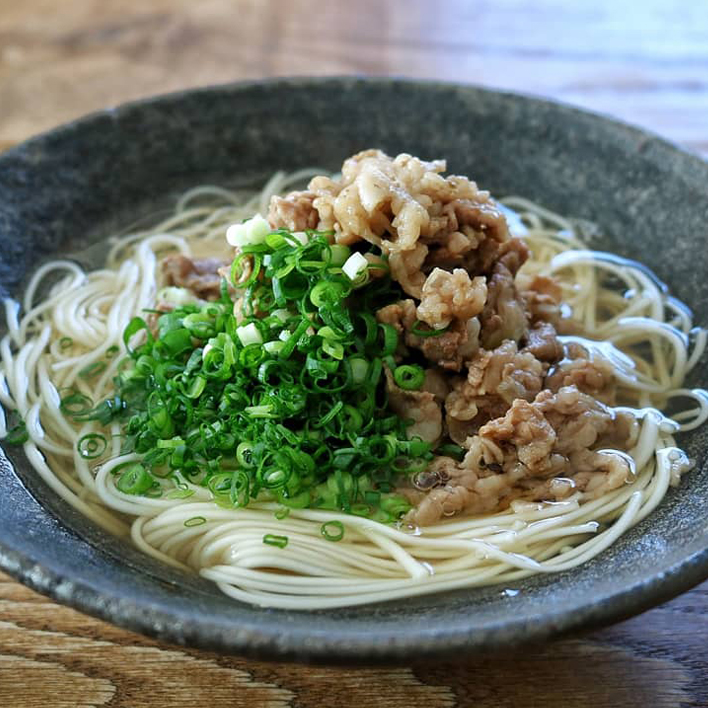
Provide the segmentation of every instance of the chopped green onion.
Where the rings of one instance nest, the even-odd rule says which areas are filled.
[[[60,350],[65,350],[73,346],[73,339],[70,337],[66,336],[64,337],[63,337],[59,340],[59,344]]]
[[[194,495],[195,491],[192,489],[183,489],[175,489],[168,493],[166,496],[167,499],[185,499],[190,497]]]
[[[263,544],[274,546],[280,548],[285,548],[288,544],[289,540],[287,536],[270,534],[263,535]]]
[[[418,336],[423,337],[435,337],[440,336],[449,330],[449,326],[441,329],[432,329],[426,325],[426,329],[421,329],[422,321],[416,320],[413,325],[411,329],[411,333]]]
[[[396,520],[411,508],[411,505],[405,497],[397,494],[392,494],[387,497],[382,499],[380,505],[381,509],[391,515]]]
[[[283,234],[275,232],[267,235],[265,239],[265,243],[272,249],[276,249],[281,248],[286,245],[290,245],[288,241]]]
[[[263,340],[261,333],[255,323],[249,323],[249,324],[238,327],[236,331],[237,335],[243,346],[246,346],[250,344],[261,344]]]
[[[366,379],[369,368],[369,363],[364,357],[351,357],[349,360],[349,364],[351,368],[353,383],[358,384],[363,383]]]
[[[439,446],[436,450],[437,454],[450,457],[458,461],[462,461],[466,453],[466,450],[460,446],[452,443],[448,443]]]
[[[174,437],[174,438],[163,440],[162,439],[157,441],[157,447],[161,449],[173,449],[185,444],[181,437]]]
[[[351,254],[351,250],[347,245],[335,244],[330,247],[330,264],[333,266],[339,267],[343,266]]]
[[[105,370],[107,366],[105,362],[94,362],[81,369],[78,373],[79,377],[86,379],[90,378],[101,373]]]
[[[351,506],[350,513],[358,516],[367,517],[371,516],[372,512],[372,507],[365,503],[359,503]]]
[[[190,313],[182,319],[182,323],[188,334],[199,339],[207,339],[215,334],[214,325],[214,321],[208,312]],[[172,337],[178,337],[177,341],[170,341],[168,346],[174,353],[178,353],[180,345],[185,341],[185,337],[184,333],[177,330],[177,334]],[[166,337],[163,335],[162,340],[165,341]]]
[[[245,467],[249,467],[253,466],[253,445],[249,443],[243,442],[238,445],[236,452],[236,456],[239,464]]]
[[[194,527],[201,526],[207,522],[206,518],[202,516],[196,516],[188,519],[184,521],[184,526],[189,528]]]
[[[107,447],[107,440],[102,434],[94,433],[89,433],[80,438],[77,444],[78,451],[81,457],[85,459],[94,459],[100,457],[105,451]]]
[[[352,406],[346,405],[342,408],[347,417],[343,421],[343,427],[350,432],[356,432],[363,426],[363,417],[360,411]]]
[[[137,334],[143,331],[146,333],[148,345],[152,343],[153,338],[148,325],[141,317],[134,317],[129,323],[123,334],[123,341],[129,354],[134,357],[137,351],[130,346],[131,339]]]
[[[196,375],[191,381],[188,387],[185,391],[185,394],[188,398],[193,399],[199,398],[205,389],[207,384],[207,378],[201,375]]]
[[[309,238],[306,232],[300,231],[298,232],[293,232],[289,234],[290,239],[298,243],[303,246],[309,242]]]
[[[321,535],[327,540],[333,542],[338,542],[344,537],[345,529],[341,521],[334,520],[322,524],[320,528]]]
[[[393,375],[396,385],[405,390],[419,390],[425,381],[425,373],[421,366],[414,365],[402,365],[395,368]]]
[[[269,341],[264,344],[263,347],[268,353],[272,355],[276,355],[281,352],[284,346],[284,342],[280,341]]]
[[[21,445],[29,440],[29,434],[27,430],[25,421],[20,418],[18,419],[18,411],[12,411],[11,415],[18,421],[8,429],[4,438],[3,439],[5,443],[12,445]]]
[[[283,308],[278,309],[274,310],[270,313],[272,317],[275,317],[283,323],[287,322],[287,320],[293,315],[287,309]]]
[[[139,464],[133,464],[123,471],[115,485],[121,493],[132,495],[139,495],[144,493],[150,489],[154,483],[153,478],[143,465]]]
[[[259,214],[256,215],[240,224],[234,224],[228,227],[226,234],[226,239],[229,244],[236,247],[243,247],[249,245],[259,244],[264,242],[271,229],[267,221]]]
[[[272,405],[260,405],[256,406],[251,406],[244,408],[244,412],[250,416],[254,418],[270,418],[275,417],[275,413]]]
[[[309,296],[312,304],[318,307],[330,305],[340,299],[342,294],[345,290],[345,286],[338,282],[325,280],[317,283],[312,289]]]
[[[383,334],[383,345],[381,349],[381,353],[384,357],[393,355],[395,353],[398,346],[398,333],[392,325],[380,323],[379,326]]]
[[[67,396],[63,397],[60,402],[60,410],[64,413],[73,417],[78,417],[87,414],[92,408],[92,401],[86,396],[77,392],[73,392]]]
[[[332,242],[332,232],[272,230],[257,218],[230,231],[242,244],[231,266],[231,282],[238,294],[223,280],[218,301],[205,303],[176,292],[171,312],[152,311],[157,319],[149,325],[139,316],[130,321],[122,336],[128,355],[117,368],[114,393],[94,406],[90,399],[74,390],[64,391],[60,410],[77,420],[119,426],[122,439],[121,454],[133,454],[137,461],[115,470],[117,488],[122,492],[151,498],[186,499],[200,486],[223,508],[245,507],[254,500],[278,503],[277,518],[294,509],[315,507],[356,514],[386,522],[396,521],[408,503],[393,492],[410,474],[425,467],[433,456],[429,444],[406,435],[409,424],[386,408],[384,364],[403,387],[413,388],[421,384],[422,367],[398,363],[399,334],[392,325],[377,322],[374,312],[404,296],[387,272],[368,283],[371,256]],[[84,457],[105,453],[102,439],[84,436],[78,452]],[[120,349],[110,346],[103,361],[85,367],[84,376],[95,376]],[[335,541],[344,531],[343,524],[323,524],[325,537]],[[161,479],[174,480],[176,487],[162,486]],[[381,256],[381,270],[388,270]]]
[[[376,491],[366,491],[364,494],[364,498],[365,502],[371,506],[375,507],[379,505],[381,497],[381,493]]]
[[[325,353],[334,358],[340,360],[344,359],[344,348],[341,343],[326,339],[323,341],[322,348]]]
[[[279,352],[279,356],[284,359],[289,358],[294,351],[300,338],[306,331],[310,325],[307,320],[302,320],[295,330],[286,340],[283,347]]]
[[[355,281],[368,269],[368,260],[361,254],[355,251],[347,260],[342,267],[343,272],[350,280]]]

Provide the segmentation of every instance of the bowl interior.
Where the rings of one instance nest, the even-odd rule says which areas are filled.
[[[708,324],[708,254],[704,246],[708,232],[708,165],[637,130],[583,112],[539,100],[466,87],[389,80],[303,79],[209,88],[130,105],[94,115],[29,142],[0,157],[0,291],[17,294],[27,273],[42,260],[97,244],[109,234],[169,205],[177,193],[197,184],[258,185],[274,170],[314,166],[337,170],[344,157],[366,147],[379,147],[390,153],[407,152],[426,158],[447,157],[449,171],[468,175],[495,195],[521,194],[565,215],[594,221],[604,234],[596,246],[643,261],[670,285],[672,292],[693,307],[697,324]],[[508,588],[495,586],[367,607],[311,614],[255,608],[227,599],[212,584],[157,563],[100,530],[58,499],[39,479],[16,448],[0,451],[0,565],[34,587],[63,601],[128,627],[179,642],[260,656],[313,660],[396,659],[502,646],[624,616],[676,593],[708,575],[708,526],[706,442],[705,428],[679,439],[698,464],[653,514],[596,559],[571,572],[528,579]],[[704,361],[694,371],[690,386],[708,386]]]

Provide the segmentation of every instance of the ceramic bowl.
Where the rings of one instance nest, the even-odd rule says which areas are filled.
[[[195,184],[258,185],[272,171],[313,165],[335,170],[347,155],[373,145],[393,154],[404,151],[427,158],[446,157],[450,171],[469,175],[494,195],[522,194],[560,213],[596,222],[605,236],[600,246],[646,262],[695,312],[698,324],[708,325],[708,164],[654,136],[606,118],[547,101],[471,87],[390,79],[331,78],[278,80],[213,87],[155,98],[100,112],[26,142],[0,156],[0,290],[17,294],[26,275],[44,259],[76,251],[172,203],[176,194]],[[135,631],[177,643],[256,657],[333,662],[400,661],[487,651],[604,624],[638,613],[683,591],[708,577],[708,502],[707,426],[680,439],[697,465],[650,516],[595,559],[572,571],[530,578],[509,588],[500,585],[378,605],[309,613],[256,608],[226,598],[211,583],[162,565],[99,529],[55,496],[35,475],[20,452],[7,446],[0,454],[0,568],[35,589],[77,609]],[[689,384],[707,386],[708,370],[702,362]]]

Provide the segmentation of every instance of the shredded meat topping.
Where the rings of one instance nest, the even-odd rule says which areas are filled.
[[[316,228],[319,220],[318,214],[312,205],[315,195],[311,192],[303,191],[301,192],[293,192],[283,197],[275,196],[271,198],[268,219],[269,223],[275,228],[286,228],[292,231],[302,231]]]
[[[389,254],[389,262],[392,278],[398,282],[407,294],[418,298],[422,297],[422,290],[426,277],[422,269],[428,253],[428,248],[425,244],[419,243],[407,251],[395,251]]]
[[[427,162],[406,154],[392,158],[377,150],[367,150],[345,160],[341,179],[319,176],[312,179],[306,191],[272,199],[268,217],[271,225],[300,230],[311,228],[334,231],[337,243],[352,244],[363,239],[376,245],[389,257],[392,274],[407,294],[420,298],[425,276],[438,262],[426,262],[431,248],[436,250],[435,259],[452,267],[461,266],[470,271],[467,260],[494,260],[500,244],[510,239],[506,221],[489,194],[464,176],[441,176],[446,167],[444,160]]]
[[[612,364],[602,356],[595,354],[590,358],[588,352],[582,347],[574,343],[569,343],[566,347],[566,358],[550,371],[545,380],[544,387],[554,392],[565,386],[574,385],[581,391],[608,405],[614,405],[616,396],[616,380]]]
[[[221,276],[218,270],[226,265],[224,261],[215,258],[191,259],[182,254],[166,256],[162,262],[163,277],[166,285],[186,288],[192,292],[198,297],[205,300],[216,300],[220,295]]]
[[[535,326],[528,330],[524,350],[543,362],[553,363],[563,358],[564,352],[563,346],[557,337],[555,328],[550,324],[546,322],[538,322]]]
[[[434,368],[425,369],[425,378],[422,390],[432,393],[437,403],[442,404],[448,394],[450,389],[448,381],[445,375],[441,370]]]
[[[335,230],[338,242],[365,239],[386,247],[387,252],[410,250],[420,238],[440,241],[462,225],[468,225],[499,240],[507,239],[508,233],[505,221],[487,192],[480,191],[474,182],[460,176],[444,177],[440,174],[447,167],[444,160],[426,162],[405,153],[392,159],[379,150],[366,150],[344,162],[341,182],[318,176],[311,181],[309,189],[317,195],[314,205],[324,226]]]
[[[542,387],[544,366],[529,352],[518,352],[516,344],[510,340],[493,351],[482,350],[469,362],[467,378],[458,380],[445,400],[446,420],[450,437],[460,445],[484,423],[494,418],[503,416],[516,399],[533,400]]]
[[[473,355],[479,348],[479,318],[471,318],[466,323],[458,320],[454,321],[450,328],[442,334],[423,338],[411,335],[405,339],[409,345],[418,347],[428,360],[449,371],[460,371],[465,359]]]
[[[481,331],[480,340],[483,347],[493,349],[507,339],[518,342],[524,337],[527,327],[527,319],[525,303],[515,287],[513,274],[505,264],[500,261],[495,264],[487,285],[488,297],[480,317],[481,323]]]
[[[616,414],[572,385],[555,393],[545,390],[540,392],[532,402],[517,398],[505,415],[486,424],[466,444],[468,451],[461,464],[449,459],[430,466],[428,471],[436,478],[442,468],[446,474],[438,481],[428,482],[433,488],[408,515],[408,521],[423,526],[434,523],[444,516],[459,512],[478,513],[504,509],[516,498],[539,501],[563,499],[576,490],[584,491],[589,497],[596,497],[625,483],[632,473],[627,457],[618,451],[629,449],[636,439],[637,423],[631,416]],[[603,449],[610,444],[619,450],[614,452]]]
[[[442,329],[448,326],[454,317],[465,321],[483,310],[487,294],[487,289],[484,277],[480,276],[470,279],[468,272],[458,267],[452,273],[436,268],[428,276],[423,286],[421,302],[417,310],[418,318],[436,329]]]
[[[531,323],[545,322],[554,325],[557,329],[562,319],[561,309],[562,291],[560,286],[554,278],[538,275],[531,277],[523,273],[519,273],[516,278],[516,285],[521,295],[525,300]]]

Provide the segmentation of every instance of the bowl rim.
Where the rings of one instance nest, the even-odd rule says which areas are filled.
[[[388,634],[379,634],[375,646],[370,636],[353,633],[343,640],[294,629],[287,637],[275,623],[225,634],[217,621],[192,623],[175,612],[143,602],[126,601],[117,591],[113,593],[63,576],[61,572],[40,564],[29,552],[8,545],[0,538],[0,569],[27,586],[57,602],[123,628],[167,642],[261,659],[308,661],[329,664],[348,664],[374,661],[399,664],[413,659],[463,657],[470,653],[501,649],[560,636],[585,628],[594,629],[625,619],[666,601],[708,579],[708,545],[665,569],[592,603],[573,609],[553,609],[528,619],[511,616],[490,625],[480,636],[464,627],[418,636],[387,630]],[[549,107],[566,115],[600,123],[661,150],[680,154],[685,161],[708,178],[708,162],[696,153],[644,129],[606,115],[528,93],[502,90],[471,84],[391,76],[336,75],[332,76],[281,76],[264,79],[213,84],[154,95],[93,112],[34,136],[0,153],[0,168],[5,159],[44,141],[78,130],[96,120],[174,101],[200,93],[246,91],[259,86],[299,88],[327,85],[388,84],[423,88],[450,88],[469,94],[493,95]]]

